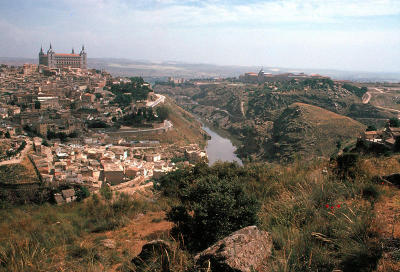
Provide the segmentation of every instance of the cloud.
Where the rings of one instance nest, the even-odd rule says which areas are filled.
[[[339,68],[344,65],[355,69],[397,69],[400,58],[400,0],[271,0],[267,1],[251,0],[88,0],[37,0],[37,5],[27,5],[28,1],[23,1],[16,4],[10,0],[8,4],[9,8],[0,1],[0,49],[10,55],[24,54],[28,56],[37,51],[42,42],[45,47],[50,40],[58,52],[63,52],[84,43],[88,47],[89,57],[125,57],[137,59],[170,60],[232,64]]]
[[[85,13],[90,13],[89,16],[101,16],[106,20],[111,17],[115,16],[119,19],[153,26],[159,24],[186,26],[200,26],[214,24],[239,24],[243,26],[247,24],[290,23],[329,23],[340,22],[344,19],[364,18],[376,16],[391,16],[400,14],[400,1],[396,0],[291,0],[283,1],[279,0],[265,1],[225,1],[217,0],[211,1],[207,0],[201,1],[194,0],[190,1],[164,0],[139,0],[135,1],[119,0],[91,0],[85,1],[69,0],[65,3],[73,8],[81,9]]]

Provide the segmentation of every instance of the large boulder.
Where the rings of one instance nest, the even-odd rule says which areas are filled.
[[[272,240],[268,232],[259,230],[256,226],[249,226],[233,233],[227,237],[219,241],[210,247],[195,256],[196,267],[199,269],[205,268],[203,269],[211,268],[211,271],[232,272],[269,271],[268,267],[265,265],[268,258],[271,254],[272,244]]]

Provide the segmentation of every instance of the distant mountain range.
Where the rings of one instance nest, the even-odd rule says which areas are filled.
[[[88,58],[88,66],[97,69],[104,69],[115,76],[141,76],[150,82],[154,82],[158,80],[165,80],[169,77],[184,78],[186,79],[193,78],[237,77],[246,72],[257,72],[262,68],[258,66],[242,66],[203,64],[198,64],[179,62],[168,61],[162,62],[153,62],[145,60],[136,60],[109,58]],[[341,80],[346,80],[364,82],[400,82],[400,72],[392,72],[394,73],[381,72],[345,71],[328,69],[299,69],[275,67],[264,67],[264,71],[275,74],[288,72],[297,73],[303,72],[307,74],[315,73],[328,76],[334,79]],[[25,63],[38,63],[38,59],[32,58],[24,58],[0,57],[0,63],[12,65],[21,65]]]

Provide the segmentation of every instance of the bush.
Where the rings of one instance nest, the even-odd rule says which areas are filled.
[[[113,193],[110,187],[106,185],[104,185],[100,190],[100,194],[107,200],[111,200],[113,195]]]
[[[354,153],[344,153],[336,158],[337,164],[337,168],[338,174],[344,178],[345,177],[350,177],[354,178],[354,174],[353,169],[355,167],[358,160],[358,154]]]
[[[392,127],[400,127],[400,120],[397,118],[391,118],[389,121],[389,126]]]
[[[245,191],[242,182],[237,176],[236,169],[230,169],[230,165],[226,164],[218,168],[208,168],[203,165],[195,168],[186,185],[178,196],[181,203],[173,207],[167,215],[167,219],[177,224],[173,230],[173,234],[181,234],[187,247],[191,251],[198,251],[204,249],[233,232],[247,226],[257,224],[257,213],[259,209],[259,205],[255,198],[249,196]]]
[[[77,201],[81,201],[86,198],[90,196],[90,192],[87,187],[81,186],[76,190]]]

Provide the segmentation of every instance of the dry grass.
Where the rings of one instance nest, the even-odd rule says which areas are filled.
[[[368,198],[363,195],[364,188],[380,191],[377,187],[364,177],[363,171],[357,168],[356,178],[343,180],[337,177],[332,168],[326,161],[315,161],[311,163],[304,163],[299,161],[287,167],[278,166],[267,168],[262,164],[253,170],[255,174],[264,173],[250,183],[250,189],[252,193],[256,194],[263,204],[262,209],[259,215],[262,227],[271,233],[274,245],[273,255],[271,261],[275,271],[331,271],[336,268],[345,271],[369,271],[379,256],[379,251],[373,252],[377,244],[376,235],[371,222],[374,217],[373,204],[377,199],[373,197]],[[324,168],[330,170],[325,174],[321,173]],[[354,270],[349,270],[351,262]]]
[[[28,157],[24,157],[20,164],[16,164],[4,165],[0,166],[0,183],[12,184],[23,183],[35,183],[40,181],[37,175],[33,165]]]
[[[145,237],[153,231],[168,231],[170,224],[165,222],[151,222],[155,218],[163,217],[160,207],[156,204],[124,195],[119,195],[112,200],[107,201],[95,196],[84,202],[61,206],[43,205],[39,206],[29,205],[0,210],[0,216],[2,220],[0,224],[0,271],[114,271],[125,262],[130,261],[138,252],[140,247],[146,239]],[[101,241],[108,238],[114,239],[116,243],[116,249],[105,248]]]
[[[8,139],[1,139],[0,142],[0,156],[1,156],[5,155],[7,150],[11,147],[11,143],[9,142],[12,142]]]
[[[309,159],[318,156],[329,157],[337,153],[341,147],[345,146],[363,131],[365,130],[365,126],[358,122],[352,119],[332,112],[319,107],[302,103],[294,103],[278,117],[274,124],[274,131],[273,140],[269,146],[277,145],[278,147],[269,151],[269,157],[276,159],[283,158],[290,161],[297,156],[305,159]]]

